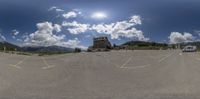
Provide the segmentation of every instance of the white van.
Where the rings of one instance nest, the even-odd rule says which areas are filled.
[[[185,52],[196,52],[197,51],[197,47],[195,46],[187,45],[189,46],[185,46],[182,51]]]

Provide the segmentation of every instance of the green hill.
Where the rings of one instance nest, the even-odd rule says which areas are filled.
[[[167,49],[168,48],[168,44],[164,43],[149,42],[141,41],[131,41],[127,42],[121,45],[124,46],[124,45],[128,46],[129,49],[136,49],[141,50],[139,49],[144,50],[152,50]]]

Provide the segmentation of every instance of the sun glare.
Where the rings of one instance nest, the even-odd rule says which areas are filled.
[[[91,18],[98,19],[103,19],[107,18],[107,17],[106,13],[102,12],[96,12],[92,14],[91,17]]]

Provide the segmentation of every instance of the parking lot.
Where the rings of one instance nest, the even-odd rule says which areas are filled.
[[[179,50],[136,50],[134,51],[116,51],[106,52],[86,53],[88,52],[80,53],[73,53],[60,55],[46,56],[35,56],[37,55],[30,56],[0,53],[0,98],[3,99],[170,99],[200,99],[200,53],[197,52],[193,53],[183,53]]]

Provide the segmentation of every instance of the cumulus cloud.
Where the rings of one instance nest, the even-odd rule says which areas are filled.
[[[78,16],[79,12],[75,11],[71,11],[67,13],[62,14],[64,15],[62,16],[67,19],[72,18],[74,18]]]
[[[15,30],[11,31],[13,32],[13,35],[17,36],[19,33],[19,31]]]
[[[55,24],[54,26],[54,30],[57,32],[61,32],[62,30],[61,31],[62,26],[58,24]]]
[[[112,31],[113,28],[115,24],[113,23],[111,24],[101,24],[93,25],[90,29],[90,30],[94,30],[99,33],[111,34],[108,32]]]
[[[59,8],[55,6],[53,6],[49,8],[48,11],[52,11],[55,10],[57,12],[63,12],[64,10]]]
[[[65,36],[63,35],[55,35],[54,36],[53,31],[56,31],[55,27],[56,26],[49,22],[45,22],[43,23],[38,23],[37,26],[38,30],[35,32],[30,34],[25,40],[25,41],[27,45],[38,46],[51,46],[56,44],[63,39],[64,39]]]
[[[135,16],[132,16],[130,20],[129,21],[129,22],[137,24],[141,24],[140,25],[142,24],[141,17],[137,15],[133,15]]]
[[[190,33],[185,32],[185,33],[176,32],[172,32],[169,37],[170,41],[170,43],[175,44],[177,43],[190,42],[194,40],[194,36]]]
[[[13,30],[12,33],[13,34],[12,38],[15,39],[16,39],[16,37],[20,32],[16,30]]]
[[[59,15],[56,16],[59,17],[61,16],[65,18],[66,19],[73,18],[77,17],[77,16],[82,14],[82,12],[81,12],[77,9],[73,9],[72,11],[66,12],[66,11],[55,6],[53,6],[49,8],[48,11],[53,11],[60,12]]]
[[[71,39],[65,42],[61,43],[60,42],[60,46],[68,46],[75,47],[81,42],[77,39],[79,38],[74,38],[76,39]]]
[[[53,6],[49,8],[48,11],[51,11],[57,8],[56,6]]]
[[[146,38],[141,30],[136,29],[134,26],[137,25],[141,25],[142,23],[140,16],[132,16],[130,20],[126,21],[120,21],[115,23],[107,24],[103,24],[93,25],[91,28],[91,30],[95,30],[96,32],[101,33],[107,34],[111,36],[111,39],[119,39],[121,37],[129,38],[133,38],[141,41],[146,41],[150,39],[148,38]]]
[[[142,31],[141,30],[137,30],[137,29],[131,26],[134,26],[130,23],[127,23],[125,20],[124,22],[120,22],[114,23],[107,25],[106,24],[94,25],[92,26],[92,30],[94,30],[99,33],[102,33],[107,34],[111,36],[111,39],[119,39],[120,37],[133,38],[138,39],[136,40],[146,41],[150,39],[146,38],[144,37],[146,36],[144,36]]]
[[[24,40],[25,46],[51,46],[55,45],[60,46],[73,48],[78,47],[84,47],[79,45],[80,41],[76,38],[73,40],[71,40],[65,41],[65,35],[58,35],[54,32],[58,32],[60,31],[59,29],[61,28],[57,29],[58,25],[59,24],[53,24],[50,22],[42,22],[44,23],[39,23],[36,25],[38,29],[38,30],[33,33],[29,34],[30,35],[25,35],[23,36]]]
[[[70,33],[74,34],[78,34],[86,32],[89,28],[91,26],[89,24],[85,24],[79,23],[75,21],[71,22],[64,22],[63,21],[62,26],[68,27],[68,29],[67,29]]]
[[[87,47],[80,45],[80,42],[78,38],[73,38],[75,39],[70,39],[64,42],[60,42],[60,43],[56,45],[61,46],[67,47],[74,48],[76,48],[87,49]]]
[[[129,38],[133,38],[137,40],[144,41],[150,40],[148,39],[150,38],[146,38],[141,30],[136,29],[135,26],[137,25],[141,25],[142,23],[140,16],[132,16],[130,20],[121,21],[113,23],[107,24],[93,24],[95,25],[85,24],[79,23],[75,21],[71,22],[63,22],[62,26],[67,27],[67,29],[70,33],[74,34],[78,34],[83,33],[89,30],[92,31],[94,31],[101,34],[106,34],[111,36],[111,39],[119,39],[121,37]]]

